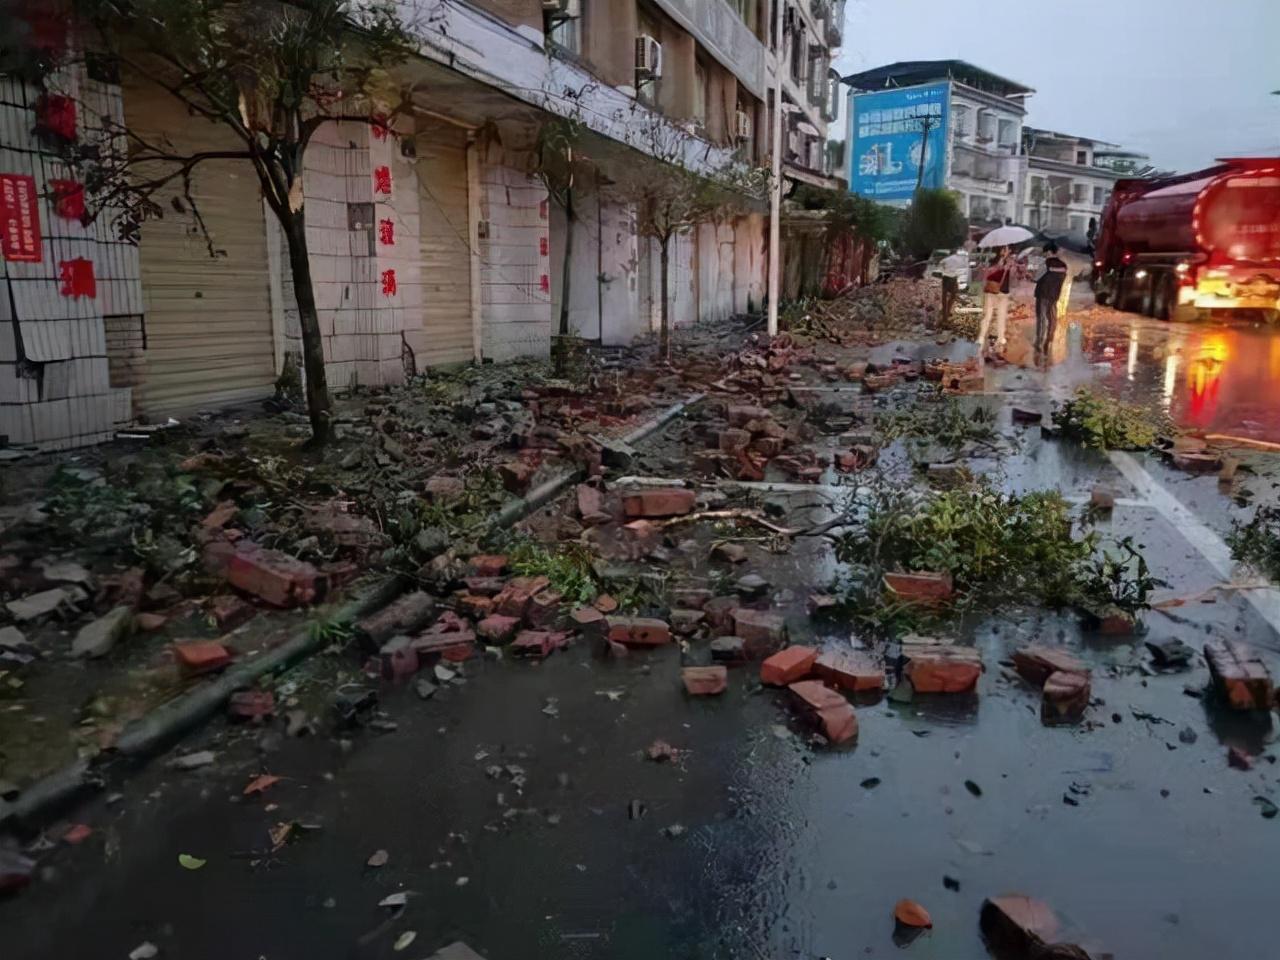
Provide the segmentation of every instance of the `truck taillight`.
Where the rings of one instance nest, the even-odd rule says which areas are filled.
[[[1094,260],[1094,268],[1101,269],[1103,265],[1103,261],[1099,260]]]

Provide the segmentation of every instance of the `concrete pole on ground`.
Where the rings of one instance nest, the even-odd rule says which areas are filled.
[[[782,185],[781,171],[782,163],[782,82],[783,16],[784,0],[775,0],[774,47],[775,76],[774,81],[774,111],[772,121],[772,165],[770,211],[770,231],[768,275],[768,308],[767,331],[771,337],[778,334],[778,313],[780,294],[780,209]]]

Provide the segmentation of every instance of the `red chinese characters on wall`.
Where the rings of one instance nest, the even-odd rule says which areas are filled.
[[[392,191],[392,181],[391,172],[388,166],[383,165],[375,168],[373,172],[374,188],[375,193],[389,196]]]
[[[371,133],[374,139],[380,141],[386,141],[389,132],[387,122],[387,118],[385,114],[376,114],[372,117],[371,128]]]
[[[549,242],[547,236],[539,237],[539,250],[540,256],[545,257],[549,255]]]
[[[378,224],[378,234],[379,242],[384,245],[394,245],[395,241],[394,236],[394,222],[390,219],[381,219]]]
[[[394,269],[388,269],[381,272],[381,290],[383,295],[389,297],[394,296],[397,292],[397,284],[396,273]]]
[[[69,143],[76,141],[76,103],[71,98],[63,95],[46,93],[40,96],[35,106],[37,132],[55,137]]]
[[[86,212],[84,185],[76,181],[56,179],[49,182],[53,194],[54,212],[58,217],[69,220],[81,221],[85,218]]]
[[[6,261],[17,262],[40,262],[42,258],[41,234],[36,189],[34,178],[28,175],[4,173],[0,175],[0,248]]]
[[[77,299],[85,297],[92,299],[96,297],[96,280],[92,260],[78,258],[59,262],[60,294]]]

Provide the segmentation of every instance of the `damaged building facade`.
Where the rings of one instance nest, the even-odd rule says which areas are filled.
[[[781,75],[787,176],[826,184],[826,124],[836,108],[830,50],[839,42],[844,4],[810,0],[785,3],[783,37],[772,37],[774,9],[768,0],[403,0],[399,7],[419,42],[416,57],[395,69],[415,90],[412,110],[388,123],[327,122],[306,150],[304,187],[310,260],[331,388],[393,384],[432,366],[547,356],[561,311],[563,262],[570,248],[569,332],[606,345],[623,344],[656,328],[661,310],[657,244],[638,234],[634,208],[610,195],[610,168],[639,153],[657,155],[707,173],[737,163],[768,164],[772,88]],[[193,170],[189,189],[206,230],[189,214],[180,182],[156,198],[164,215],[144,222],[135,238],[120,238],[109,209],[94,219],[84,218],[85,191],[60,159],[58,141],[86,141],[122,126],[186,152],[231,149],[232,133],[195,116],[165,91],[108,60],[73,56],[43,88],[0,76],[0,155],[6,296],[0,300],[0,434],[12,445],[68,447],[107,440],[119,428],[270,396],[301,338],[284,241],[249,166],[236,159],[207,159]],[[689,324],[759,307],[765,295],[766,219],[756,213],[693,228],[672,243],[673,319]],[[572,118],[602,150],[569,223],[536,171],[538,129],[555,118]],[[76,49],[64,23],[34,25],[41,44]]]

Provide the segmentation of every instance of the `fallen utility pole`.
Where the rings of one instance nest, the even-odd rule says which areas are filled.
[[[772,121],[772,164],[770,212],[770,224],[767,334],[772,337],[778,335],[778,325],[780,266],[780,223],[782,148],[782,87],[783,3],[777,1],[774,5],[775,11],[774,36],[774,111]]]

